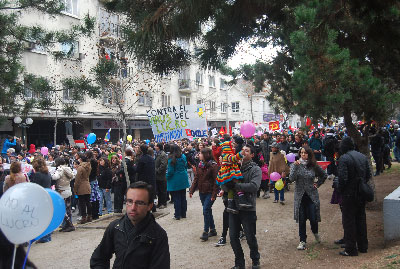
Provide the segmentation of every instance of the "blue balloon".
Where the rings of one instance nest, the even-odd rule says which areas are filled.
[[[48,192],[52,200],[53,208],[53,215],[52,219],[50,223],[44,232],[33,240],[34,241],[38,240],[44,236],[48,235],[61,225],[65,216],[66,212],[65,204],[64,200],[61,195],[57,192],[53,190],[46,188],[45,190]]]
[[[148,144],[150,143],[150,140],[146,139],[148,140],[145,140],[145,143]]]
[[[87,138],[87,143],[90,144],[94,143],[96,140],[96,135],[94,133],[90,133]]]

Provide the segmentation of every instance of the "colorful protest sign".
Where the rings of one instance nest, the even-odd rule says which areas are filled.
[[[148,110],[147,113],[149,120],[156,142],[166,142],[186,138],[190,140],[194,138],[208,137],[208,131],[205,112],[205,108],[204,104],[198,104],[196,105],[185,105],[166,107]]]

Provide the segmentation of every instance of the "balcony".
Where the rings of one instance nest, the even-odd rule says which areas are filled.
[[[194,91],[195,90],[195,86],[194,82],[189,79],[178,79],[178,88],[179,92],[186,93],[190,93]]]

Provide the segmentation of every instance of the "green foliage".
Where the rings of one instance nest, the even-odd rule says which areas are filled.
[[[53,55],[59,60],[65,57],[70,57],[74,50],[75,40],[81,36],[89,36],[93,33],[95,24],[95,19],[86,15],[80,25],[74,25],[70,29],[58,31],[48,31],[42,27],[38,26],[27,26],[20,23],[21,12],[34,10],[55,16],[61,13],[64,9],[63,1],[55,0],[28,0],[6,1],[0,1],[0,23],[2,27],[0,34],[0,116],[11,116],[17,114],[27,115],[32,109],[50,109],[57,101],[54,94],[60,90],[46,78],[34,76],[26,73],[21,63],[21,58],[27,43],[32,41],[36,46],[41,46]],[[66,43],[71,44],[71,48],[69,52],[56,51],[54,45],[60,43]],[[84,89],[80,92],[85,93],[87,87],[83,87],[87,81],[80,85]],[[29,90],[31,97],[26,96],[26,90]]]
[[[97,64],[92,70],[92,73],[94,73],[96,81],[100,84],[103,88],[108,86],[112,77],[116,77],[118,72],[118,68],[119,68],[117,63],[111,60],[103,58],[101,58]]]

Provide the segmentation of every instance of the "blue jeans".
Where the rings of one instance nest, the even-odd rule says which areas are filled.
[[[113,212],[112,205],[111,196],[111,192],[110,188],[108,192],[106,192],[106,189],[99,188],[100,200],[99,211],[99,215],[102,215],[103,207],[104,203],[103,200],[105,199],[108,213],[112,213]]]
[[[38,242],[45,243],[50,242],[51,240],[51,233],[49,234],[44,236],[38,240]]]
[[[214,201],[211,201],[211,198],[212,194],[210,193],[200,193],[200,199],[203,207],[204,225],[204,230],[205,232],[209,232],[209,229],[215,229],[214,219],[213,216],[212,212],[212,208]]]
[[[185,218],[186,217],[187,207],[186,193],[186,189],[182,189],[184,190],[174,191],[169,192],[171,193],[174,204],[175,211],[174,216],[175,218],[180,219],[181,217]]]
[[[398,161],[399,163],[400,159],[400,150],[399,148],[395,146],[393,150],[396,161]]]
[[[229,229],[230,241],[235,257],[235,266],[245,267],[245,262],[243,250],[241,244],[239,237],[239,233],[241,230],[241,225],[243,226],[243,230],[245,234],[247,243],[250,249],[250,257],[253,262],[259,261],[260,257],[258,250],[258,246],[256,236],[256,223],[257,217],[255,211],[245,211],[239,210],[238,214],[229,213]]]
[[[275,182],[274,184],[274,188],[275,200],[277,201],[279,200],[279,196],[280,194],[280,199],[281,201],[285,201],[284,196],[284,188],[282,188],[279,192],[275,187]]]

